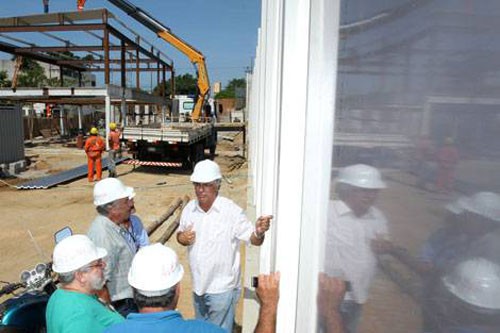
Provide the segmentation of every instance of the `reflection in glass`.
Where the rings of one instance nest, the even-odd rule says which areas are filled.
[[[481,333],[500,332],[500,200],[500,104],[500,1],[443,0],[439,1],[421,0],[341,1],[341,19],[333,151],[332,188],[326,239],[324,272],[319,278],[318,312],[322,330],[328,333],[327,321],[332,318],[344,325],[336,332],[468,332]],[[380,171],[382,186],[369,187],[368,172],[357,174],[364,182],[346,181],[346,172],[361,165],[374,174]],[[338,312],[326,308],[336,307]]]

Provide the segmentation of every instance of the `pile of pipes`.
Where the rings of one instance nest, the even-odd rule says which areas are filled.
[[[191,199],[187,195],[183,198],[179,197],[173,201],[168,207],[166,212],[157,219],[150,224],[145,226],[146,231],[149,237],[154,236],[155,241],[163,244],[167,242],[177,229],[179,225],[182,210],[189,201]]]

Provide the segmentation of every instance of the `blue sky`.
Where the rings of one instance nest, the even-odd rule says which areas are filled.
[[[245,68],[249,66],[254,55],[257,39],[257,30],[260,24],[260,0],[128,0],[137,6],[142,8],[151,14],[158,20],[171,29],[173,33],[185,40],[199,50],[206,56],[210,82],[220,81],[225,85],[230,79],[244,77]],[[173,59],[177,74],[187,72],[195,75],[194,68],[183,54],[172,48],[165,42],[157,38],[155,34],[144,28],[106,0],[86,0],[85,9],[107,8],[133,29],[147,39]],[[0,17],[31,15],[43,13],[42,0],[1,0]],[[76,0],[49,0],[50,13],[76,10]],[[11,55],[0,53],[0,58],[11,58]]]

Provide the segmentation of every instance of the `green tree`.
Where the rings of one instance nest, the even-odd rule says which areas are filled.
[[[0,87],[10,87],[12,83],[9,79],[8,81],[8,76],[6,71],[0,71]]]
[[[47,77],[45,76],[43,67],[37,62],[27,57],[23,57],[23,58],[17,84],[18,86],[29,87],[41,87],[47,84]]]
[[[217,94],[215,96],[216,99],[229,98],[244,98],[245,93],[246,89],[246,80],[242,78],[237,78],[230,80],[226,87]]]
[[[186,73],[186,74],[179,75],[175,77],[175,95],[197,95],[197,79],[190,74]],[[157,96],[161,95],[161,91],[162,87],[166,85],[166,94],[167,96],[171,94],[171,78],[165,82],[165,80],[153,89],[153,94]]]

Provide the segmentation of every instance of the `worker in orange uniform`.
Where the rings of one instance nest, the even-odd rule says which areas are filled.
[[[84,7],[86,0],[77,0],[77,7],[78,11],[82,11],[84,8]]]
[[[453,190],[454,183],[455,177],[455,170],[458,163],[459,157],[458,151],[454,144],[452,137],[446,138],[443,146],[439,150],[437,154],[438,168],[436,183],[437,189],[440,192],[447,193]]]
[[[88,181],[93,183],[94,179],[94,165],[97,181],[101,180],[102,176],[102,163],[101,159],[102,153],[105,149],[105,143],[102,137],[99,136],[97,128],[93,127],[90,131],[90,137],[86,140],[84,148],[87,155],[88,161]]]
[[[121,153],[120,140],[121,133],[116,124],[112,122],[109,125],[110,132],[108,137],[108,141],[110,149],[108,156],[108,163],[109,177],[117,177],[116,168],[116,162],[119,157],[121,157]]]

